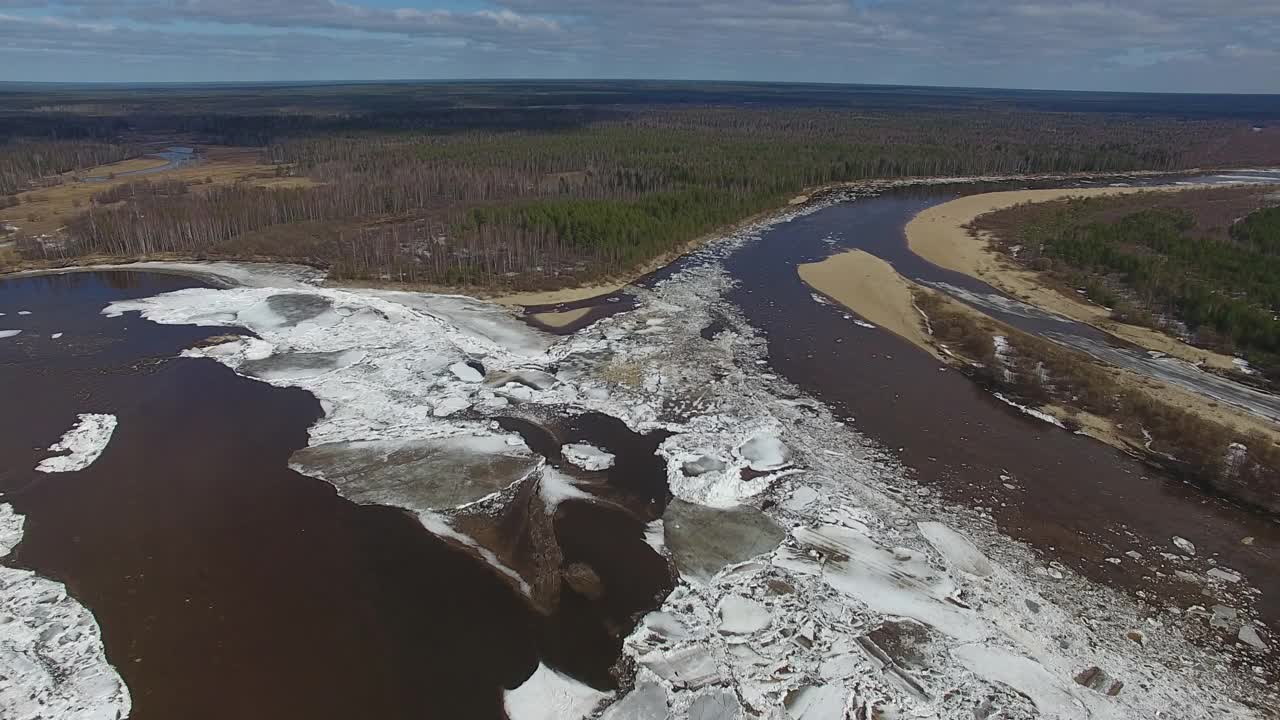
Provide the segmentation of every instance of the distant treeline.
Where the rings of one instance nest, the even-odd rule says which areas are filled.
[[[263,161],[318,183],[310,187],[259,188],[248,185],[205,187],[191,193],[140,186],[103,199],[68,224],[66,244],[26,243],[27,256],[106,254],[130,256],[162,252],[198,255],[265,255],[327,264],[337,276],[410,282],[545,287],[623,273],[710,230],[780,204],[808,187],[882,177],[1175,169],[1197,165],[1280,159],[1280,148],[1239,121],[1154,119],[1091,113],[1069,114],[1006,110],[854,111],[845,107],[741,106],[530,106],[537,94],[486,109],[425,100],[417,108],[396,93],[426,93],[425,89],[388,87],[368,90],[370,102],[387,106],[387,112],[361,114],[319,88],[313,105],[306,105],[307,87],[288,89],[281,98],[260,90],[265,105],[282,106],[292,97],[306,112],[164,115],[155,96],[142,94],[146,112],[128,119],[151,133],[163,125],[196,140],[260,144]]]

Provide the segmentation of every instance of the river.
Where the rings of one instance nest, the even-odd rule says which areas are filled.
[[[1129,593],[1137,608],[1255,601],[1260,621],[1280,621],[1280,577],[1272,554],[1280,542],[1277,523],[1154,474],[1118,451],[1023,415],[894,335],[857,324],[839,307],[817,302],[795,269],[844,248],[872,251],[910,277],[994,292],[931,266],[908,252],[902,227],[918,210],[966,194],[1026,184],[908,186],[837,203],[688,257],[639,283],[558,343],[526,352],[500,348],[512,334],[477,303],[290,287],[286,304],[263,288],[217,291],[178,275],[115,271],[0,279],[0,327],[23,331],[1,341],[0,492],[27,521],[22,541],[4,562],[62,582],[101,625],[106,655],[133,693],[132,718],[505,718],[512,695],[543,664],[580,681],[584,698],[617,689],[616,660],[663,673],[675,656],[642,654],[654,633],[623,640],[642,614],[660,606],[692,632],[722,611],[696,582],[672,592],[664,543],[717,571],[778,547],[789,523],[829,518],[834,507],[875,537],[877,511],[892,534],[875,542],[926,546],[896,529],[912,512],[984,522],[1029,545],[1043,563]],[[455,530],[427,532],[431,514],[383,486],[364,500],[349,477],[318,479],[337,464],[296,471],[301,456],[350,451],[350,438],[433,436],[458,408],[465,427],[512,432],[568,482],[554,492],[523,483],[455,508]],[[793,592],[820,593],[799,618],[831,616],[814,651],[835,652],[848,609],[796,575],[778,575],[792,560],[746,564],[719,581],[780,613]],[[46,475],[31,469],[81,412],[113,412],[120,424],[101,458],[80,472]],[[548,390],[532,374],[496,393],[466,383],[462,359],[488,373],[534,364],[558,384]],[[911,700],[982,697],[992,689],[939,658],[934,691]],[[503,561],[541,589],[545,563],[567,578],[540,610],[502,578]],[[794,692],[798,679],[751,684],[762,664],[745,656],[733,674],[742,698],[767,698],[772,683]],[[602,472],[575,469],[560,452],[571,442],[607,449],[618,465]],[[1091,594],[1051,597],[1053,576],[1026,571],[1022,584],[1050,583],[1025,607],[1100,602]],[[1204,584],[1202,571],[1215,564],[1241,572],[1262,594]],[[185,358],[179,352],[255,322],[245,339]],[[446,539],[463,529],[500,555],[485,561]],[[695,682],[664,690],[684,709],[712,697]],[[789,665],[814,678],[819,665],[803,645],[788,641]],[[844,492],[841,471],[878,486],[886,501]],[[443,327],[465,353],[411,345]],[[820,474],[829,489],[817,516],[798,515]],[[1112,663],[1128,650],[1120,631],[1070,645],[1112,647]],[[157,323],[130,312],[106,318],[103,307],[136,298]],[[421,465],[414,482],[449,482],[437,465]],[[1154,707],[1183,690],[1151,680]],[[1198,558],[1175,557],[1174,535],[1194,542]],[[175,290],[207,294],[180,302],[146,300]],[[255,342],[271,343],[274,361],[248,360]],[[721,469],[691,477],[690,464],[724,458]],[[321,375],[298,374],[302,357],[325,366]],[[676,471],[668,488],[655,447]],[[1116,628],[1140,622],[1116,607]],[[816,398],[836,416],[833,423],[804,398]],[[965,584],[968,600],[995,590]],[[887,698],[903,692],[863,679]],[[1009,625],[996,614],[987,633]],[[666,512],[674,491],[680,518]]]

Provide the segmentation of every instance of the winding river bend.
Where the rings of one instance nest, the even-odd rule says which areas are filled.
[[[1162,552],[1174,552],[1171,537],[1184,536],[1222,565],[1243,572],[1262,592],[1258,607],[1267,620],[1280,620],[1280,576],[1274,551],[1280,544],[1280,524],[1163,477],[1121,452],[1030,417],[1004,403],[889,332],[855,325],[844,308],[815,302],[813,292],[799,277],[795,268],[846,249],[861,249],[888,261],[905,277],[954,292],[960,298],[1027,332],[1048,336],[1157,376],[1184,380],[1189,388],[1233,397],[1267,415],[1280,409],[1280,399],[1211,375],[1157,360],[1116,342],[1090,326],[1040,314],[1004,311],[997,303],[972,301],[1005,296],[983,282],[934,266],[910,251],[903,228],[920,211],[964,195],[1029,187],[1089,186],[1099,180],[1074,183],[991,183],[904,187],[841,203],[775,227],[728,258],[725,265],[740,284],[729,297],[768,338],[770,363],[782,375],[845,414],[856,428],[897,452],[901,461],[959,505],[987,507],[1002,529],[1087,576],[1132,589],[1150,588],[1153,580],[1171,594],[1202,599],[1200,586],[1180,582],[1171,570],[1155,576]],[[1233,177],[1201,176],[1125,179],[1133,185],[1228,182]],[[1143,571],[1107,560],[1141,552],[1151,567]],[[1260,182],[1280,182],[1280,172],[1253,172]]]
[[[26,520],[24,539],[4,562],[63,582],[101,624],[106,653],[133,693],[133,718],[309,717],[504,718],[504,691],[525,684],[543,663],[603,692],[616,688],[610,669],[636,616],[659,605],[670,589],[665,557],[649,544],[647,521],[664,515],[670,497],[652,450],[666,435],[632,433],[621,421],[585,414],[539,425],[500,420],[563,474],[577,472],[561,461],[559,443],[587,442],[616,454],[619,465],[594,492],[605,512],[569,504],[550,527],[518,514],[504,516],[494,532],[530,525],[559,541],[560,562],[590,568],[565,585],[558,615],[537,614],[491,567],[467,555],[400,508],[352,503],[330,484],[289,469],[325,409],[311,392],[256,382],[209,358],[178,358],[181,351],[229,329],[156,324],[131,313],[104,319],[103,305],[201,285],[174,275],[114,271],[0,279],[0,311],[24,308],[2,324],[23,332],[0,343],[0,380],[7,392],[0,414],[0,491]],[[1175,535],[1188,538],[1215,563],[1239,571],[1262,592],[1257,604],[1264,622],[1280,620],[1280,578],[1273,555],[1280,536],[1276,523],[1157,476],[1118,451],[1024,416],[888,332],[856,324],[838,307],[818,303],[795,269],[843,248],[860,248],[887,259],[907,276],[989,294],[989,288],[930,266],[907,251],[902,227],[919,210],[963,194],[1010,188],[1009,183],[904,187],[840,203],[777,225],[721,254],[690,257],[642,282],[661,298],[661,280],[700,263],[722,263],[736,284],[726,297],[769,344],[766,368],[834,410],[854,429],[878,442],[949,503],[991,516],[1002,531],[1033,545],[1045,558],[1117,587],[1207,604],[1202,587],[1180,578],[1161,556]],[[120,425],[102,458],[82,471],[45,477],[32,470],[76,412],[111,412]],[[601,342],[544,369],[568,383],[612,348],[606,329]],[[734,563],[774,547],[786,533],[756,512],[751,532],[726,535],[753,549]],[[786,465],[772,451],[733,471],[745,486]],[[639,342],[677,323],[678,307],[633,323]],[[738,318],[716,319],[684,339],[710,347]],[[727,362],[708,373],[707,386],[744,374]],[[703,524],[718,513],[681,502],[672,504]],[[671,416],[697,415],[697,397],[664,409]],[[1006,318],[1034,332],[1048,332],[1042,318]],[[542,562],[541,546],[522,547],[510,557]],[[627,297],[611,304],[614,310],[652,309]],[[437,369],[460,380],[470,373],[454,364]],[[1090,328],[1054,328],[1099,340]],[[677,354],[674,363],[697,364],[697,354]],[[310,353],[312,362],[334,362],[333,353]],[[1133,551],[1144,561],[1111,563]],[[316,315],[334,309],[311,299]],[[907,482],[883,491],[907,493]],[[268,370],[295,372],[278,361]]]

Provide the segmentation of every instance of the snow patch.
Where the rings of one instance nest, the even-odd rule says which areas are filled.
[[[1018,403],[1002,394],[997,392],[992,394],[999,400],[1019,410],[1025,414],[1061,428],[1065,428],[1061,421],[1053,416],[1038,409],[1032,408]]]

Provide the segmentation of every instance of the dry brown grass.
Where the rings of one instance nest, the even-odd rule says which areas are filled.
[[[644,380],[644,368],[641,362],[630,360],[619,360],[615,359],[603,367],[599,372],[599,377],[607,382],[634,388],[640,387]]]
[[[160,167],[167,164],[167,160],[161,158],[146,156],[141,156],[74,172],[65,173],[63,177],[70,180],[76,177],[87,178],[108,177],[113,174],[142,171]]]
[[[146,175],[121,176],[100,182],[73,181],[69,177],[63,184],[22,193],[18,196],[22,204],[0,210],[0,221],[15,224],[28,236],[56,234],[70,219],[90,206],[93,195],[116,186],[145,179],[154,182],[173,180],[193,183],[192,190],[198,193],[219,186],[245,182],[268,188],[302,187],[314,184],[308,177],[277,177],[275,166],[260,164],[258,151],[251,148],[209,147],[202,150],[204,162]],[[83,178],[124,171],[155,167],[165,163],[154,158],[136,158],[78,173]],[[4,263],[0,268],[11,267],[11,260]]]

